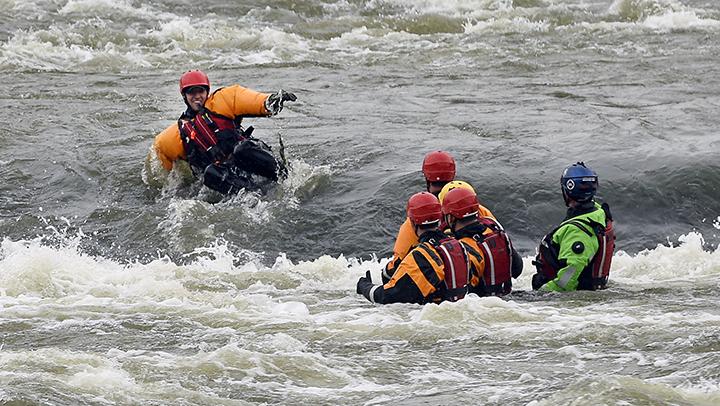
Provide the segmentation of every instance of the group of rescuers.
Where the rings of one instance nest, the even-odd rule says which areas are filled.
[[[456,165],[454,158],[446,151],[432,151],[425,156],[422,165],[427,190],[413,195],[406,205],[407,218],[400,228],[393,250],[393,256],[382,271],[382,284],[374,284],[369,271],[357,281],[356,291],[373,303],[435,303],[460,300],[470,292],[480,296],[503,296],[512,292],[512,278],[517,278],[523,270],[522,257],[516,252],[506,231],[491,212],[479,202],[476,192],[469,183],[455,179]],[[156,136],[153,150],[162,165],[169,172],[177,160],[185,160],[204,185],[223,194],[231,194],[243,189],[254,189],[264,181],[275,182],[288,175],[285,163],[273,155],[269,146],[252,135],[253,127],[241,127],[242,118],[275,115],[282,110],[285,102],[297,100],[294,94],[283,90],[269,95],[236,85],[210,92],[210,81],[203,71],[191,70],[180,77],[180,92],[187,108],[178,121]],[[598,185],[598,175],[581,161],[564,168],[560,180],[562,193],[567,209],[566,219],[542,239],[534,263],[537,271],[532,277],[532,289],[554,291],[597,290],[606,288],[615,243],[612,217],[607,204],[594,201]]]

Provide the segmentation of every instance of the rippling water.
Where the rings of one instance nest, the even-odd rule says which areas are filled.
[[[714,405],[720,403],[720,315],[716,305],[720,276],[718,129],[720,125],[720,5],[711,0],[325,0],[220,2],[101,0],[0,0],[0,72],[3,76],[0,191],[0,404],[360,404],[433,405],[460,402],[470,404],[647,404]],[[471,297],[453,304],[373,306],[354,293],[356,279],[370,269],[376,277],[390,252],[407,197],[425,187],[419,170],[423,154],[436,148],[450,151],[458,160],[458,178],[470,181],[508,230],[524,257],[526,270],[516,285],[520,291],[505,299]],[[195,67],[208,71],[214,88],[237,83],[268,93],[284,87],[300,98],[274,118],[247,120],[274,147],[282,136],[292,167],[289,179],[264,196],[246,194],[223,199],[201,188],[182,166],[166,176],[148,156],[154,135],[175,120],[183,108],[176,84],[181,72]],[[619,240],[608,291],[559,295],[530,293],[531,261],[538,239],[565,215],[557,181],[562,167],[579,159],[588,162],[600,175],[600,197],[612,205]]]

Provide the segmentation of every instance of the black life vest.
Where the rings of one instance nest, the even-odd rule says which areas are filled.
[[[512,289],[511,274],[512,264],[512,245],[508,236],[503,227],[495,220],[489,217],[478,217],[479,222],[492,231],[491,233],[473,236],[482,252],[485,262],[485,268],[482,277],[484,284],[485,293],[491,295],[502,295],[510,293]]]
[[[241,129],[234,120],[204,109],[191,118],[184,115],[178,120],[178,124],[181,136],[186,153],[188,163],[197,170],[202,171],[209,165],[223,162],[232,154],[234,146],[239,142],[245,139]]]
[[[574,219],[563,223],[545,236],[541,242],[536,259],[533,263],[535,264],[538,272],[544,281],[549,281],[555,279],[559,270],[565,266],[559,259],[559,248],[553,241],[553,235],[562,226],[570,224],[589,234],[588,228],[593,232],[598,240],[598,250],[582,272],[578,281],[578,290],[593,290],[604,289],[607,283],[615,247],[615,236],[612,217],[608,204],[604,203],[600,206],[606,213],[606,224],[604,225],[588,219]]]
[[[444,288],[438,292],[440,300],[456,301],[464,298],[468,291],[469,283],[469,266],[467,254],[464,247],[460,242],[453,238],[448,237],[441,240],[433,245],[440,256],[444,265]]]

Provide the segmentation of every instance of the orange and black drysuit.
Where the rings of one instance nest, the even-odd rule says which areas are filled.
[[[413,248],[418,245],[418,238],[414,231],[412,224],[409,218],[406,218],[399,230],[393,248],[393,256],[390,261],[385,267],[382,273],[382,279],[384,283],[390,280],[400,263]],[[479,216],[494,218],[494,216],[488,209],[481,205],[479,205]]]
[[[374,285],[368,277],[360,278],[357,285],[357,293],[362,294],[371,302],[383,304],[394,303],[415,303],[422,304],[430,302],[440,302],[446,300],[454,301],[464,297],[467,291],[467,284],[469,275],[467,255],[462,245],[438,230],[424,232],[419,239],[419,243],[402,261],[391,279],[383,285]]]

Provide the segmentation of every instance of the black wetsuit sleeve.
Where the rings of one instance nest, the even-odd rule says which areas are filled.
[[[393,287],[387,289],[383,286],[378,286],[373,293],[373,301],[376,303],[386,304],[393,303],[415,303],[422,304],[424,301],[424,297],[418,287],[409,275],[405,274],[397,281]]]

